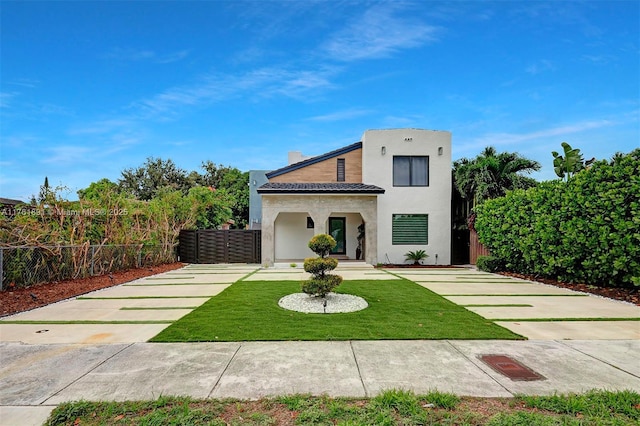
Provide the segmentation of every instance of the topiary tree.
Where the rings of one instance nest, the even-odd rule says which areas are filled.
[[[338,259],[327,257],[331,251],[336,245],[335,239],[329,235],[325,234],[317,234],[309,241],[308,245],[311,250],[318,255],[318,257],[305,259],[304,264],[304,270],[312,274],[312,278],[304,282],[302,286],[302,291],[307,294],[318,297],[324,297],[342,282],[342,277],[337,275],[330,274],[329,272],[335,269],[338,264]]]

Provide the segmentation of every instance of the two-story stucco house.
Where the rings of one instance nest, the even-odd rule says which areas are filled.
[[[256,192],[262,196],[262,262],[269,265],[303,259],[314,255],[306,245],[314,234],[325,233],[332,234],[338,243],[334,254],[343,258],[357,259],[358,255],[368,263],[404,263],[407,251],[424,250],[429,256],[425,263],[449,264],[451,260],[451,136],[450,132],[413,129],[367,130],[360,141],[325,154],[295,162],[285,167],[266,173],[268,182],[258,187]],[[359,227],[364,224],[364,243],[359,241]]]

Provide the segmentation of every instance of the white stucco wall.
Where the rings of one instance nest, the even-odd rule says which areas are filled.
[[[377,258],[379,262],[405,263],[404,254],[410,251],[421,249],[425,250],[429,256],[425,263],[430,264],[436,263],[436,253],[438,264],[450,264],[451,260],[451,132],[414,129],[391,129],[389,130],[369,130],[362,135],[363,149],[363,182],[379,186],[385,189],[385,193],[378,196],[378,231]],[[429,187],[393,187],[393,155],[429,155]],[[392,214],[428,214],[429,227],[428,245],[392,245]],[[437,153],[442,147],[442,154]]]
[[[262,199],[262,264],[271,265],[277,260],[292,259],[298,260],[315,255],[307,248],[308,241],[315,234],[328,232],[328,217],[346,217],[347,225],[347,255],[354,260],[357,241],[357,226],[364,221],[366,225],[366,262],[373,264],[377,263],[377,195],[367,194],[338,195],[334,194],[263,194]],[[306,216],[312,217],[315,223],[315,229],[306,229]]]
[[[307,228],[307,213],[280,213],[275,222],[275,258],[282,260],[294,260],[316,256],[308,247],[308,242],[314,235],[314,228]]]

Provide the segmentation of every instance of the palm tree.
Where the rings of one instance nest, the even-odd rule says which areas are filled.
[[[521,156],[520,154],[506,152],[498,153],[494,147],[488,146],[474,159],[463,158],[454,162],[454,179],[456,187],[460,193],[472,203],[472,207],[488,199],[504,196],[508,190],[530,188],[538,183],[533,179],[522,174],[540,170],[540,163]]]

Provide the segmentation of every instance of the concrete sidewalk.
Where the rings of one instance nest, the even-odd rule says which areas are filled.
[[[544,285],[466,269],[400,269],[387,272],[358,263],[341,265],[340,274],[347,279],[392,279],[407,278],[534,341],[408,341],[254,342],[150,344],[144,342],[242,277],[252,280],[304,279],[306,275],[299,267],[261,269],[256,265],[195,265],[118,286],[0,320],[0,425],[41,425],[56,405],[69,400],[115,400],[154,399],[162,395],[184,395],[196,398],[258,398],[263,396],[302,393],[358,397],[373,396],[386,389],[401,388],[423,393],[434,390],[472,396],[509,397],[516,393],[549,394],[556,392],[580,392],[595,388],[614,390],[628,389],[640,392],[640,330],[640,307]],[[489,354],[507,355],[545,377],[538,381],[515,381],[489,367],[478,357]]]
[[[357,397],[374,396],[385,389],[400,388],[422,393],[434,390],[478,397],[510,397],[517,393],[532,394],[547,394],[585,391],[593,388],[640,391],[640,364],[637,358],[640,348],[639,340],[595,341],[362,341],[318,342],[254,342],[159,344],[142,343],[103,345],[29,345],[17,343],[0,343],[2,358],[0,400],[0,425],[41,424],[56,404],[73,400],[138,400],[155,399],[162,395],[182,395],[197,398],[259,398],[263,396],[304,393]],[[481,354],[506,354],[545,377],[539,381],[515,381],[495,371],[478,358]]]

